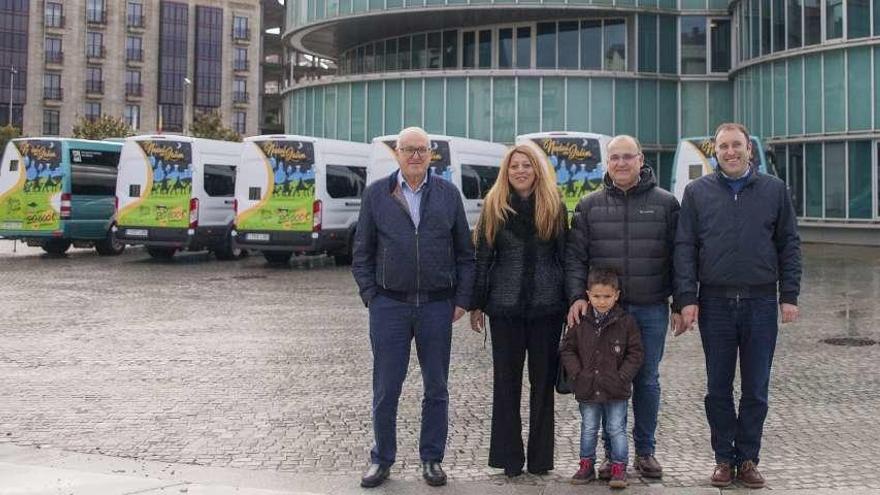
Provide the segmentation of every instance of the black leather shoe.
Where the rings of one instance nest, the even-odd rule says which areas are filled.
[[[422,461],[422,475],[428,485],[433,486],[441,486],[446,485],[447,477],[441,466],[441,463],[436,461]]]
[[[510,468],[504,468],[504,473],[507,477],[511,478],[516,477],[522,475],[523,472],[521,468],[512,468],[508,467]]]
[[[361,487],[368,488],[378,487],[380,485],[389,477],[390,471],[390,466],[384,467],[379,464],[372,463],[362,477],[361,483]]]

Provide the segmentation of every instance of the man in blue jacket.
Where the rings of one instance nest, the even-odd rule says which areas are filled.
[[[715,136],[715,153],[719,165],[715,173],[699,178],[685,188],[677,230],[674,258],[676,299],[682,306],[683,325],[675,334],[683,333],[698,319],[707,368],[708,386],[705,405],[716,463],[711,480],[713,486],[729,486],[734,478],[748,488],[762,488],[766,482],[757,469],[764,421],[768,410],[768,386],[778,330],[778,310],[782,312],[782,323],[794,322],[798,317],[797,300],[800,288],[801,268],[800,242],[793,205],[785,184],[778,178],[761,173],[750,166],[751,144],[747,129],[740,124],[726,123],[718,127]],[[737,416],[732,392],[738,357],[740,361],[742,393]]]
[[[369,312],[370,339],[373,357],[373,396],[372,413],[374,437],[370,466],[361,480],[361,486],[369,488],[381,485],[388,476],[396,457],[396,419],[399,399],[409,363],[411,340],[415,339],[424,385],[420,442],[419,447],[423,477],[430,486],[444,486],[447,478],[441,466],[445,451],[448,426],[448,395],[447,382],[450,359],[452,323],[462,316],[470,301],[475,257],[461,196],[452,183],[428,171],[431,158],[430,139],[423,129],[412,127],[400,131],[395,150],[399,170],[367,187],[363,194],[353,250],[352,270],[363,301]]]

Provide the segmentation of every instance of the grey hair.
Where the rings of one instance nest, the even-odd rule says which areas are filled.
[[[430,139],[426,131],[420,127],[413,126],[405,128],[399,132],[396,143],[398,143],[404,135],[409,134],[417,134],[425,140],[428,145],[430,145]]]

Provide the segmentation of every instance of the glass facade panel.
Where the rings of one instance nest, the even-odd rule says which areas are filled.
[[[874,86],[873,87],[875,97],[874,100],[874,128],[880,126],[880,48],[875,47],[873,50],[873,67],[874,75],[873,82]],[[880,1],[876,2],[880,4]]]
[[[799,48],[802,44],[802,24],[801,20],[802,12],[802,0],[788,0],[788,15],[787,19],[788,25],[788,34],[787,49]]]
[[[406,79],[404,82],[405,87],[404,94],[404,117],[403,127],[422,126],[422,79]]]
[[[547,23],[537,23],[536,51],[536,67],[540,69],[552,69],[556,68],[556,22],[551,22]]]
[[[542,86],[542,123],[541,128],[543,132],[552,131],[559,131],[564,130],[565,114],[566,110],[565,105],[565,94],[564,79],[560,78],[544,78]]]
[[[761,54],[764,55],[770,53],[771,45],[771,0],[761,0],[761,24],[760,22],[761,30]]]
[[[408,37],[398,38],[398,67],[402,70],[410,70],[412,66],[411,63],[411,39]]]
[[[871,141],[854,141],[848,143],[849,152],[848,157],[848,218],[871,219],[872,208],[871,147]]]
[[[724,82],[708,82],[709,100],[709,122],[707,128],[707,134],[713,133],[716,127],[722,123],[733,121],[733,90],[732,83]]]
[[[708,133],[707,110],[707,90],[706,83],[702,82],[681,82],[681,117],[682,129],[681,131],[683,136],[701,136]]]
[[[531,41],[531,27],[520,27],[516,29],[516,50],[515,55],[517,68],[532,68]]]
[[[351,87],[351,140],[362,142],[366,141],[366,83],[353,83]]]
[[[586,20],[581,22],[580,47],[581,69],[588,70],[600,70],[602,67],[602,24],[600,20]]]
[[[498,31],[499,38],[498,55],[498,69],[508,69],[513,67],[513,28],[505,28]]]
[[[467,101],[468,96],[467,91],[467,80],[464,78],[448,78],[446,84],[446,101],[448,102],[446,106],[446,135],[467,137],[467,106],[463,103]]]
[[[803,0],[804,28],[804,45],[807,46],[817,44],[821,42],[821,7],[820,0]]]
[[[846,218],[846,148],[845,143],[840,142],[825,144],[824,168],[825,174],[825,216],[829,218]]]
[[[492,67],[492,30],[480,30],[478,38],[478,64],[480,69],[487,69]]]
[[[468,121],[469,125],[468,132],[468,137],[475,139],[486,140],[491,140],[491,112],[492,108],[491,87],[491,80],[488,78],[470,78],[468,82]]]
[[[442,58],[443,53],[442,48],[442,36],[441,32],[432,32],[427,34],[427,51],[426,49],[427,65],[427,69],[440,69],[442,66]]]
[[[658,165],[659,171],[659,175],[658,179],[660,187],[669,190],[671,187],[671,180],[674,161],[674,153],[668,152],[659,152],[659,161]]]
[[[638,83],[638,115],[637,126],[638,130],[636,135],[642,144],[652,144],[658,142],[657,123],[658,110],[657,103],[657,82],[650,80],[640,80]]]
[[[350,85],[346,84],[340,84],[337,89],[337,104],[336,127],[336,133],[337,139],[347,140],[351,140],[351,124],[350,120],[351,108],[351,92]]]
[[[330,86],[326,88],[324,95],[324,128],[323,135],[328,138],[337,139],[336,128],[336,106],[337,102],[336,98],[337,86]]]
[[[590,132],[605,133],[603,134],[614,135],[614,130],[613,114],[614,108],[614,79],[597,78],[591,80],[591,123]]]
[[[707,51],[706,40],[706,17],[683,16],[680,20],[681,26],[681,74],[705,74],[707,69],[706,64]]]
[[[677,73],[677,49],[678,51],[677,42],[678,38],[677,33],[677,17],[668,15],[659,15],[659,72],[663,73],[672,74]]]
[[[822,105],[818,104],[822,99],[822,78],[817,76],[822,75],[822,64],[821,55],[812,55],[804,58],[805,63],[804,72],[810,76],[804,78],[804,85],[805,133],[818,133],[822,132]]]
[[[615,84],[615,134],[619,134],[636,135],[636,108],[633,104],[636,100],[636,94],[635,81],[630,79],[616,79]]]
[[[494,80],[493,93],[493,140],[496,142],[513,143],[516,135],[516,123],[515,119],[516,99],[516,84],[514,78],[497,78]]]
[[[187,75],[188,64],[187,60],[188,48],[188,5],[174,2],[163,1],[160,5],[159,56],[158,102],[162,109],[162,130],[179,132],[183,130],[184,79]]]
[[[578,69],[578,52],[576,48],[578,47],[578,33],[579,25],[578,21],[567,21],[558,23],[558,44],[560,48],[558,56],[558,69]]]
[[[847,38],[852,39],[866,37],[871,35],[871,0],[847,0]]]
[[[476,68],[476,33],[472,31],[467,31],[462,34],[462,67],[467,69],[468,68]]]
[[[402,123],[403,97],[401,84],[400,80],[385,81],[384,121],[384,134],[393,134],[399,132],[403,127]]]
[[[624,20],[620,19],[604,20],[604,48],[605,70],[620,71],[626,70],[626,25]]]
[[[638,15],[638,65],[639,71],[646,72],[657,72],[657,16],[650,14]]]
[[[826,34],[825,32],[826,39],[832,39],[841,38],[843,35],[843,0],[825,0],[826,13]]]
[[[772,134],[775,136],[782,136],[787,134],[786,125],[787,112],[786,109],[786,66],[785,62],[778,62],[773,64],[772,70],[773,72],[773,125]]]
[[[566,130],[585,132],[589,130],[589,102],[590,80],[582,78],[569,78],[567,81],[567,115]]]
[[[676,145],[678,141],[679,135],[678,98],[678,83],[673,81],[658,81],[659,93],[658,99],[659,103],[659,136],[661,144]]]
[[[787,79],[788,85],[787,91],[788,95],[788,134],[803,134],[804,130],[803,99],[803,86],[802,59],[798,58],[794,58],[788,61],[788,75]]]
[[[847,81],[848,119],[848,130],[865,130],[871,128],[871,106],[865,103],[871,101],[871,47],[860,47],[851,49],[847,53],[848,58],[847,69],[848,74]]]
[[[382,81],[371,81],[367,83],[367,139],[371,139],[375,137],[383,134],[384,112],[384,106],[383,102],[384,98],[384,85]]]
[[[761,101],[761,125],[758,131],[758,135],[769,135],[772,131],[772,126],[773,106],[772,99],[773,95],[772,88],[772,64],[761,64],[761,85],[760,89]]]
[[[223,9],[212,7],[197,6],[195,11],[196,19],[195,42],[195,60],[194,105],[201,107],[219,107],[221,103],[222,53]]]
[[[730,69],[731,57],[731,26],[729,20],[717,19],[711,19],[710,24],[711,48],[711,72],[722,72],[726,73]]]
[[[805,155],[806,175],[805,179],[806,195],[806,216],[811,217],[821,217],[823,213],[823,194],[822,153],[822,143],[809,143],[804,146],[805,150]]]
[[[426,34],[417,34],[412,37],[412,46],[411,65],[414,70],[424,69],[426,66]]]
[[[540,96],[539,79],[535,78],[524,78],[518,78],[517,111],[517,134],[523,134],[536,132],[540,132],[540,114],[539,101]]]
[[[841,49],[837,51],[826,52],[824,59],[824,79],[825,95],[824,108],[825,132],[833,132],[844,131],[846,127],[845,77],[845,70],[844,53]]]
[[[773,0],[773,11],[772,13],[773,19],[772,23],[773,27],[773,35],[772,52],[780,51],[785,49],[786,37],[785,12],[786,0]]]
[[[436,78],[425,79],[424,99],[425,103],[424,108],[425,115],[424,122],[424,127],[427,132],[441,134],[445,134],[445,122],[444,109],[446,105],[446,101],[444,97],[444,80]]]
[[[804,216],[805,208],[805,177],[803,153],[803,145],[797,144],[788,146],[789,157],[788,158],[788,168],[789,186],[795,210],[797,216]]]

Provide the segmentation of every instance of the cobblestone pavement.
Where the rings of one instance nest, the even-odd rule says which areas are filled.
[[[295,258],[289,268],[269,268],[260,257],[221,263],[204,254],[179,255],[172,263],[152,262],[142,250],[130,250],[120,257],[102,258],[87,250],[74,250],[64,258],[48,258],[35,249],[0,242],[0,442],[166,462],[311,474],[357,474],[366,465],[370,440],[370,362],[366,310],[361,306],[349,271],[323,258]],[[880,490],[878,478],[857,467],[880,456],[880,429],[876,426],[880,404],[880,345],[848,347],[823,344],[821,339],[856,335],[879,340],[880,250],[865,248],[807,246],[801,322],[784,326],[779,335],[761,466],[771,489],[856,488]],[[705,372],[697,333],[668,339],[661,380],[663,389],[657,456],[666,469],[664,487],[705,487],[713,464],[703,406]],[[498,470],[486,468],[491,407],[491,356],[481,337],[466,328],[463,321],[455,326],[451,375],[451,425],[445,466],[451,479],[510,483]],[[395,479],[417,480],[420,377],[414,352],[399,415],[399,461],[394,470]],[[557,396],[556,470],[543,477],[525,475],[511,482],[537,485],[570,477],[576,463],[580,419],[572,398]]]

